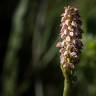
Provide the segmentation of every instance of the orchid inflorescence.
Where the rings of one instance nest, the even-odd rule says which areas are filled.
[[[56,45],[56,47],[60,49],[60,62],[61,66],[63,69],[66,68],[70,70],[74,70],[77,63],[78,63],[79,59],[79,58],[81,51],[83,45],[81,40],[82,36],[82,31],[81,27],[82,23],[80,19],[79,11],[78,9],[71,6],[67,6],[69,7],[65,7],[65,12],[62,14],[60,15],[62,16],[61,21],[60,28],[61,26],[60,35],[60,39],[61,39]]]

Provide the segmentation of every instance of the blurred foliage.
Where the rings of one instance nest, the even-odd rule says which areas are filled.
[[[63,88],[63,79],[62,73],[59,67],[59,54],[58,49],[55,48],[56,43],[58,40],[59,33],[60,29],[59,27],[60,23],[60,15],[64,9],[63,9],[68,3],[79,8],[80,10],[81,17],[83,22],[82,28],[84,31],[83,37],[84,47],[82,51],[80,62],[78,65],[77,70],[78,80],[74,89],[74,94],[71,96],[96,96],[96,75],[95,77],[96,71],[96,18],[96,0],[91,0],[93,1],[87,0],[13,0],[3,1],[4,0],[0,1],[3,6],[0,6],[0,13],[2,14],[0,18],[3,27],[1,27],[0,40],[1,44],[0,45],[0,51],[5,50],[1,54],[2,62],[0,66],[2,71],[1,72],[1,77],[0,79],[2,87],[1,94],[4,96],[62,96]],[[4,46],[2,42],[4,42]],[[5,20],[6,22],[3,21]],[[10,30],[7,29],[9,28]]]

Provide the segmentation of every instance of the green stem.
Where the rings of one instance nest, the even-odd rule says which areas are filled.
[[[72,96],[73,83],[72,82],[72,75],[70,70],[66,68],[64,70],[63,67],[61,65],[61,69],[63,73],[64,79],[65,77],[64,84],[63,96]]]
[[[71,81],[70,81],[65,78],[64,83],[64,87],[63,96],[72,96],[72,85]]]

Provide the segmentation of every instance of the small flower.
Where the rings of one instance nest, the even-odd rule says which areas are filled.
[[[61,48],[60,51],[60,53],[64,53],[64,48]]]
[[[64,30],[64,34],[67,35],[67,30]]]
[[[64,58],[61,58],[60,63],[63,64],[64,62]]]
[[[75,27],[77,27],[77,25],[75,21],[72,21],[71,25]]]
[[[56,45],[57,48],[61,48],[62,47],[61,42],[58,42]]]
[[[61,44],[62,48],[65,44],[65,41],[62,41]]]
[[[70,24],[70,20],[68,18],[66,21],[65,19],[65,24],[68,26]]]
[[[77,57],[77,56],[76,52],[73,52],[69,54],[73,57]]]
[[[68,26],[68,30],[71,31],[73,31],[72,26]]]
[[[67,56],[68,55],[68,51],[65,51],[64,54],[64,56]]]
[[[69,35],[72,36],[75,34],[72,32],[70,32]]]
[[[67,36],[66,39],[66,41],[70,41],[71,40],[70,36]]]

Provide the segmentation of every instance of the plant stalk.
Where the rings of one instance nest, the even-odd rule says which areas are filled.
[[[61,65],[62,74],[63,72],[63,77],[65,78],[64,83],[63,96],[72,96],[73,87],[72,76],[70,73],[70,70],[66,69],[65,67],[64,71]]]
[[[72,85],[71,81],[66,80],[66,79],[65,77],[64,83],[64,87],[63,96],[72,96]]]

